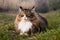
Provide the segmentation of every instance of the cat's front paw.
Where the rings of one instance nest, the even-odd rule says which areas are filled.
[[[28,36],[28,34],[26,33],[20,33],[20,36],[24,36],[22,35]]]

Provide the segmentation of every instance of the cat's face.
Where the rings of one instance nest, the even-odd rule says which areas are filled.
[[[19,17],[25,20],[25,19],[29,20],[35,16],[33,12],[29,9],[24,9],[20,8],[19,12],[20,11]]]

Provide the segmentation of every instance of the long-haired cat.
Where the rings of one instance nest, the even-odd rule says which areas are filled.
[[[24,35],[28,34],[32,34],[38,32],[44,31],[45,29],[45,32],[48,25],[48,23],[46,19],[40,15],[39,15],[33,11],[34,6],[32,9],[24,9],[21,7],[20,7],[18,15],[17,15],[14,23],[16,31],[20,33],[20,35],[21,35],[25,34]]]

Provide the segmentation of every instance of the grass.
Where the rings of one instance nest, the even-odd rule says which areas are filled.
[[[60,40],[60,11],[59,13],[60,10],[56,10],[58,11],[54,11],[44,14],[39,14],[46,17],[48,21],[49,25],[47,30],[48,31],[43,33],[42,31],[39,35],[39,33],[34,34],[36,35],[26,36],[21,36],[18,34],[16,34],[13,23],[14,23],[14,20],[17,14],[18,13],[11,13],[7,12],[3,13],[5,12],[0,12],[0,40]]]

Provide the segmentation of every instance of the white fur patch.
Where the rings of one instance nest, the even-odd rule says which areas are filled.
[[[29,31],[29,29],[32,27],[32,23],[29,21],[28,21],[26,16],[25,15],[19,23],[18,26],[18,30],[19,30],[23,33]]]

